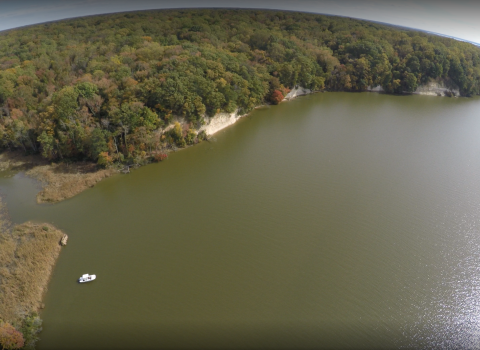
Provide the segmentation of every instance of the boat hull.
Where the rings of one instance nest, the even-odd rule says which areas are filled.
[[[90,282],[96,279],[96,275],[85,275],[81,277],[80,277],[78,281],[80,283],[85,283]]]

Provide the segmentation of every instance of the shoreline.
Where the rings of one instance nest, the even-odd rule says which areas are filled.
[[[45,159],[38,155],[25,155],[20,150],[0,153],[0,172],[6,172],[10,171],[14,173],[24,171],[26,176],[40,181],[42,185],[42,189],[36,196],[37,204],[48,203],[57,203],[70,198],[92,187],[99,182],[120,172],[120,170],[113,167],[105,169],[99,169],[96,164],[91,162],[65,163],[50,163]],[[219,113],[208,119],[206,124],[197,129],[197,135],[203,131],[209,137],[231,125],[235,124],[238,120],[250,114],[251,112],[242,115],[238,115],[238,110],[232,113]],[[291,90],[287,95],[282,102],[291,100],[304,95],[311,94],[317,92],[298,87]],[[172,125],[170,125],[161,132],[166,133],[171,129]],[[265,105],[261,105],[254,108],[257,109]],[[182,125],[186,122],[182,120]]]
[[[40,181],[43,189],[36,195],[37,204],[48,203],[54,204],[73,197],[89,188],[94,187],[97,183],[118,173],[129,173],[130,166],[123,167],[123,171],[118,167],[113,166],[101,170],[94,162],[62,163],[51,163],[37,155],[24,155],[20,150],[0,152],[0,172],[10,171],[14,173],[24,171],[26,176]],[[221,112],[212,117],[206,117],[206,123],[195,130],[197,135],[204,132],[207,138],[232,125],[242,118],[249,115],[253,111],[240,115],[237,110],[231,113]],[[443,83],[434,82],[427,85],[418,87],[416,91],[410,94],[420,95],[457,97],[456,90],[445,87]],[[287,102],[299,97],[326,91],[313,91],[297,85],[288,93],[280,103]],[[365,92],[385,93],[382,88],[378,86],[368,88]],[[193,146],[195,144],[180,148],[175,147],[171,150],[165,150],[165,154]],[[161,130],[162,135],[168,132],[175,126],[171,124]],[[180,117],[175,120],[183,126],[188,123]],[[443,89],[443,95],[438,93],[437,89]],[[266,105],[258,105],[254,109],[260,108]],[[141,165],[148,165],[149,161]],[[150,156],[155,156],[154,152]]]
[[[12,322],[18,330],[28,317],[39,317],[35,315],[43,308],[43,301],[61,250],[60,240],[64,233],[50,224],[28,222],[13,226],[7,218],[6,209],[0,198],[0,267],[7,270],[12,266],[22,266],[17,263],[22,261],[15,252],[28,242],[23,237],[31,237],[28,241],[32,241],[40,244],[47,243],[36,240],[48,235],[48,258],[35,276],[42,276],[32,282],[31,274],[25,275],[23,284],[26,290],[34,290],[28,302],[21,300],[15,308],[23,310],[23,319],[4,305],[11,303],[0,300],[0,320]],[[93,186],[104,179],[119,173],[118,169],[98,169],[96,164],[83,162],[70,164],[50,164],[39,156],[35,155],[24,155],[19,152],[5,152],[0,155],[0,171],[24,172],[27,176],[41,181],[43,188],[37,195],[37,203],[55,203],[72,197]],[[209,119],[209,123],[199,128],[198,132],[205,131],[209,137],[233,124],[250,113],[238,116],[237,111],[233,113],[220,113]],[[284,98],[283,102],[318,92],[297,87]],[[5,290],[5,278],[0,270],[0,299],[8,295],[15,298],[15,294]],[[30,249],[30,254],[23,256],[23,265],[29,265],[28,261],[36,261],[41,260],[41,256]],[[2,251],[2,246],[11,252],[10,264],[6,263],[5,255]],[[34,287],[30,287],[34,283],[38,283]],[[255,109],[260,108],[265,105],[255,107]],[[2,307],[8,310],[3,312]]]
[[[431,81],[423,85],[418,85],[415,91],[411,92],[403,92],[403,94],[420,95],[430,96],[449,97],[459,97],[461,96],[459,88],[451,82],[442,80],[438,80],[434,81]],[[385,93],[384,89],[379,85],[375,86],[369,86],[366,91],[369,92]]]
[[[8,218],[7,209],[0,199],[0,320],[13,326],[18,332],[22,333],[26,348],[32,348],[38,339],[38,334],[41,330],[41,321],[38,314],[44,306],[43,301],[56,264],[62,248],[60,241],[65,233],[48,223],[35,223],[30,221],[17,225],[13,225]]]
[[[15,173],[24,172],[26,176],[39,181],[42,185],[42,190],[36,196],[36,200],[38,204],[45,203],[56,203],[71,198],[89,188],[93,187],[96,183],[119,172],[115,168],[105,169],[98,169],[96,164],[88,162],[81,162],[72,164],[62,163],[51,163],[37,155],[25,155],[20,151],[13,151],[0,153],[0,172],[10,172]]]
[[[36,223],[29,221],[15,226],[8,219],[8,210],[0,198],[0,320],[9,323],[22,333],[26,346],[32,346],[39,339],[38,334],[41,330],[40,326],[42,322],[38,314],[44,307],[43,302],[62,248],[61,241],[64,233],[48,223]],[[120,171],[113,169],[98,169],[94,163],[61,164],[50,164],[39,156],[33,155],[24,155],[19,152],[5,152],[0,155],[0,172],[24,172],[29,177],[39,180],[42,184],[43,189],[36,195],[37,203],[51,202],[55,203],[74,196],[88,188],[92,187],[98,182]],[[203,131],[210,136],[237,122],[241,118],[250,114],[238,115],[237,111],[230,114],[220,113],[210,119],[208,124],[198,129],[197,133]],[[286,101],[307,94],[296,88],[293,94]],[[28,324],[33,324],[37,327],[27,328]]]
[[[217,113],[213,118],[208,118],[207,123],[198,129],[198,132],[205,131],[208,136],[210,136],[237,122],[240,119],[244,117],[249,115],[251,112],[241,115],[237,115],[237,111],[230,113]],[[283,99],[280,103],[290,101],[298,97],[320,92],[321,91],[314,91],[298,86],[291,90]],[[254,110],[262,107],[266,105],[259,105],[254,108]]]

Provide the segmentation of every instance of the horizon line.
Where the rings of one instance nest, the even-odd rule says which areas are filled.
[[[215,10],[235,10],[258,11],[274,11],[285,12],[302,13],[335,17],[338,17],[363,21],[379,24],[387,26],[400,28],[406,30],[422,32],[455,40],[471,44],[480,48],[480,43],[475,42],[457,37],[427,30],[379,21],[355,17],[333,14],[317,12],[268,8],[253,8],[231,7],[179,7],[177,8],[160,8],[137,10],[100,13],[96,14],[63,18],[55,20],[29,24],[17,27],[0,30],[0,35],[12,30],[16,30],[38,25],[44,25],[64,21],[99,16],[113,15],[118,14],[140,12],[187,10],[200,10],[204,9]]]

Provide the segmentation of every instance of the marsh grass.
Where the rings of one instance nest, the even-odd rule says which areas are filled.
[[[0,319],[19,327],[24,319],[33,313],[38,311],[54,265],[61,249],[59,242],[63,233],[50,224],[38,224],[29,222],[11,227],[4,214],[0,216]]]
[[[115,169],[99,169],[96,164],[89,162],[78,162],[73,164],[63,163],[49,163],[38,155],[25,155],[21,152],[4,152],[0,154],[0,171],[15,173],[24,170],[26,175],[32,177],[41,181],[43,189],[37,195],[37,203],[55,203],[70,198],[91,187],[103,179],[108,178],[119,171]]]
[[[4,152],[0,153],[0,172],[4,172],[8,171],[14,174],[20,171],[26,171],[40,165],[47,165],[48,163],[46,160],[36,155],[26,155],[22,152],[18,151],[13,151],[11,152]]]
[[[43,185],[43,189],[37,195],[37,203],[43,203],[48,202],[53,203],[68,199],[93,186],[100,181],[118,172],[116,169],[97,169],[96,165],[92,163],[77,163],[73,165],[64,164],[46,165],[37,166],[27,171],[26,175],[37,179],[41,181]]]

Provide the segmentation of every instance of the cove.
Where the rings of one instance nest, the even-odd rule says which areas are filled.
[[[101,348],[317,348],[478,347],[480,233],[480,100],[414,96],[393,96],[370,93],[326,93],[306,96],[277,106],[262,108],[216,134],[212,140],[172,154],[167,161],[143,167],[127,175],[114,176],[75,197],[54,205],[35,205],[37,185],[21,175],[0,179],[0,190],[5,196],[11,219],[17,223],[29,220],[49,222],[69,234],[69,243],[59,256],[45,300],[46,307],[41,315],[45,323],[38,349]],[[97,274],[97,281],[82,285],[75,282],[84,273]]]

